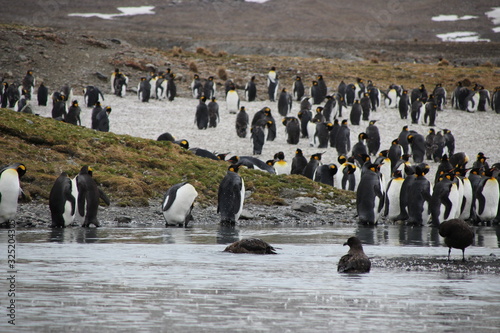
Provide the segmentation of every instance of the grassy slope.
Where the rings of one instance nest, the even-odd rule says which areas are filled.
[[[53,183],[60,172],[65,171],[71,176],[75,176],[83,165],[91,165],[94,170],[94,177],[115,204],[122,205],[140,206],[148,204],[149,199],[161,197],[168,187],[179,182],[187,181],[194,185],[199,194],[198,201],[203,205],[211,205],[216,203],[218,184],[225,174],[228,164],[198,157],[169,142],[162,142],[109,133],[97,132],[87,128],[75,126],[49,119],[0,109],[0,143],[1,151],[0,164],[22,162],[27,166],[27,172],[22,179],[22,187],[29,198],[47,201]],[[335,203],[348,204],[353,197],[352,193],[324,187],[301,176],[277,176],[253,170],[243,170],[239,172],[244,177],[247,189],[253,192],[248,202],[259,204],[285,204],[280,195],[285,188],[295,189],[297,194],[327,199],[333,197]]]

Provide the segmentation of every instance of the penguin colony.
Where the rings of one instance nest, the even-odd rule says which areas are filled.
[[[438,227],[446,221],[456,219],[479,223],[499,222],[499,185],[500,163],[489,165],[484,154],[478,153],[477,160],[471,168],[468,156],[461,152],[455,153],[455,143],[451,129],[430,128],[426,135],[405,127],[389,147],[380,147],[376,116],[377,108],[383,104],[388,108],[398,109],[400,118],[435,128],[439,113],[449,102],[452,108],[472,113],[491,109],[499,114],[500,88],[496,88],[491,95],[480,83],[471,87],[460,80],[450,99],[440,83],[429,93],[423,84],[411,90],[394,84],[383,90],[376,87],[372,81],[359,78],[353,83],[340,82],[337,89],[329,89],[322,75],[314,76],[309,89],[305,89],[303,78],[297,74],[290,90],[280,87],[280,79],[276,68],[272,67],[267,74],[265,99],[277,104],[277,112],[282,119],[288,144],[297,144],[300,139],[309,139],[311,148],[336,149],[338,156],[337,163],[322,163],[320,153],[310,154],[309,163],[302,150],[298,149],[289,165],[282,151],[275,153],[273,159],[265,162],[235,157],[236,163],[231,165],[219,188],[219,196],[228,195],[231,200],[220,200],[218,210],[223,223],[236,223],[242,210],[244,198],[244,182],[237,172],[242,165],[276,174],[298,174],[330,186],[357,192],[357,205],[359,224],[377,224],[380,218],[405,221],[417,225],[431,224]],[[83,167],[79,175],[71,179],[64,172],[57,179],[51,192],[51,210],[54,228],[67,226],[78,216],[84,220],[83,226],[100,225],[93,211],[101,198],[109,204],[104,194],[91,184],[91,168]],[[226,83],[227,114],[237,114],[235,120],[237,136],[244,138],[251,132],[254,155],[261,155],[266,142],[275,140],[278,131],[271,107],[266,107],[255,113],[250,123],[246,106],[241,106],[236,84],[230,79]],[[220,118],[216,97],[217,85],[213,76],[203,80],[196,73],[190,86],[193,97],[199,100],[194,122],[200,130],[216,126]],[[172,186],[165,195],[162,210],[167,224],[187,225],[197,192],[190,184],[183,183]],[[141,78],[137,88],[137,99],[146,103],[152,99],[173,101],[177,95],[176,75],[169,69],[163,72],[153,71]],[[21,83],[2,82],[0,93],[0,104],[20,112],[32,112],[30,107],[36,81],[30,69]],[[81,109],[77,100],[73,100],[72,87],[65,85],[50,95],[53,104],[52,115],[54,119],[81,126]],[[104,96],[98,87],[88,86],[84,90],[84,105],[92,108],[92,129],[110,131],[109,117],[112,108],[100,106]],[[124,98],[128,92],[129,77],[116,68],[110,78],[110,92]],[[253,75],[245,86],[245,101],[249,103],[259,98],[259,87]],[[362,126],[364,120],[370,122],[365,130],[359,132],[358,142],[351,146],[349,125]],[[39,105],[46,105],[50,92],[42,82],[38,87],[37,100]],[[192,151],[197,155],[218,159],[217,155],[198,148]],[[438,172],[430,178],[428,163],[439,163]],[[291,109],[294,103],[300,104],[300,111],[294,116]],[[189,148],[186,140],[180,140],[179,145]],[[13,218],[10,211],[4,219],[8,221]],[[180,207],[177,197],[186,201]]]

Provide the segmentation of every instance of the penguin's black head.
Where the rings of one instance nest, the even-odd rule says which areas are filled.
[[[72,106],[78,107],[78,102],[79,101],[75,100],[72,102]]]
[[[80,174],[87,174],[91,176],[92,176],[93,170],[92,168],[86,165],[82,167],[80,171]]]
[[[343,122],[340,124],[344,125],[347,125],[348,123],[348,121],[349,120],[345,119],[341,121]]]
[[[238,173],[239,169],[241,165],[242,164],[236,163],[238,164],[232,164],[228,167],[228,171],[229,171],[233,172]]]
[[[17,171],[18,175],[19,178],[23,176],[26,172],[26,168],[24,164],[20,163],[14,163],[10,165],[9,165],[8,169],[14,169]]]
[[[220,160],[225,161],[226,156],[230,153],[219,153],[221,154],[217,154],[217,158]]]
[[[111,107],[109,106],[108,105],[105,109],[108,114],[112,111]]]
[[[232,164],[236,164],[239,160],[239,157],[236,155],[228,159],[228,161],[232,163]]]
[[[285,156],[283,152],[281,151],[277,153],[276,154],[275,158],[279,160],[284,160]]]
[[[388,153],[388,150],[383,150],[379,152],[379,156],[386,157],[387,157]]]
[[[295,152],[296,155],[301,156],[303,155],[303,153],[301,149],[299,148],[297,148]]]
[[[347,160],[346,156],[344,155],[340,155],[337,160],[338,160],[339,163],[342,164],[346,162]]]

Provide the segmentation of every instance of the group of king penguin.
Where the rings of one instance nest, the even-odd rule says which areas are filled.
[[[359,77],[354,83],[346,84],[342,80],[335,94],[329,95],[323,75],[319,75],[313,80],[308,94],[300,75],[295,76],[291,89],[281,88],[276,68],[272,67],[266,77],[267,99],[271,102],[276,102],[278,112],[286,129],[287,143],[296,145],[300,138],[309,138],[310,146],[317,148],[334,147],[338,154],[338,164],[321,162],[322,153],[311,154],[309,161],[298,147],[290,165],[285,159],[283,152],[279,152],[266,162],[272,169],[259,168],[252,162],[250,167],[276,174],[299,174],[316,181],[342,189],[355,191],[359,224],[377,224],[381,217],[391,220],[400,220],[412,225],[431,224],[438,227],[444,221],[456,218],[478,223],[499,222],[500,174],[500,163],[495,164],[491,167],[477,167],[478,161],[474,162],[474,167],[467,168],[468,157],[463,153],[454,153],[455,143],[451,131],[446,129],[436,132],[432,127],[427,137],[405,127],[388,149],[380,150],[380,136],[375,120],[371,120],[370,114],[377,111],[383,97],[386,107],[398,108],[402,119],[406,119],[409,113],[414,124],[420,123],[430,126],[435,126],[437,111],[442,111],[446,101],[446,90],[438,83],[430,95],[423,84],[409,91],[400,86],[392,85],[385,91],[378,89],[370,79],[366,83]],[[241,105],[233,81],[229,80],[231,88],[225,90],[229,113],[233,113],[239,107],[236,119],[237,136],[245,138],[250,127],[254,155],[261,155],[264,142],[273,140],[276,136],[275,121],[268,106],[255,113],[251,122],[245,106]],[[466,105],[473,103],[494,107],[498,96],[486,102],[476,102],[473,96],[485,96],[484,87],[477,85],[468,94]],[[351,148],[349,123],[359,125],[361,120],[370,121],[366,130],[358,134],[358,141]],[[244,88],[246,101],[254,101],[258,93],[254,75]],[[430,168],[425,160],[440,162],[440,167],[433,183],[426,178]],[[292,102],[300,102],[300,108],[297,117],[290,116]],[[453,96],[452,103],[458,98]],[[445,165],[448,160],[453,161]]]
[[[484,155],[480,152],[472,168],[467,168],[468,157],[463,153],[455,153],[449,142],[450,130],[444,130],[444,135],[431,129],[427,137],[405,128],[386,150],[379,151],[380,137],[374,120],[370,120],[370,112],[376,112],[383,96],[387,107],[399,108],[401,118],[405,119],[410,111],[413,124],[419,122],[421,112],[427,125],[435,126],[435,111],[441,111],[446,102],[446,92],[440,83],[436,86],[432,94],[428,95],[423,84],[409,92],[401,86],[392,85],[385,91],[379,90],[369,79],[366,85],[361,77],[351,84],[340,83],[335,94],[329,95],[323,75],[316,75],[308,91],[304,86],[301,75],[295,76],[290,92],[285,88],[279,89],[280,83],[276,68],[272,67],[266,77],[267,97],[270,102],[277,102],[277,108],[286,129],[287,143],[296,145],[300,138],[309,138],[310,146],[316,148],[334,147],[338,152],[338,164],[321,162],[322,153],[311,154],[309,161],[298,147],[291,163],[287,162],[283,152],[276,153],[273,158],[265,162],[253,156],[234,156],[229,159],[231,163],[219,185],[217,211],[221,217],[221,223],[235,224],[242,212],[245,195],[245,183],[237,171],[242,167],[256,169],[278,175],[297,174],[340,189],[355,191],[358,220],[360,224],[377,224],[381,216],[391,220],[402,220],[415,225],[431,224],[437,226],[446,220],[457,218],[479,222],[499,221],[500,175],[500,163],[489,166]],[[109,206],[109,200],[92,177],[92,169],[85,165],[73,179],[63,172],[56,180],[50,193],[49,205],[52,219],[52,228],[65,227],[80,219],[85,227],[100,225],[97,219],[97,209],[101,199]],[[230,114],[236,114],[236,132],[239,137],[246,137],[249,126],[253,144],[253,155],[260,155],[265,141],[272,141],[276,136],[276,123],[269,107],[265,107],[256,113],[251,122],[244,106],[240,106],[240,100],[233,80],[228,80],[225,85],[227,107]],[[167,225],[187,225],[192,218],[191,212],[198,193],[191,184],[185,182],[171,186],[164,195],[162,211]],[[195,122],[199,129],[216,126],[219,117],[214,77],[210,76],[203,82],[196,73],[190,86],[193,98],[199,99]],[[0,223],[11,221],[15,215],[20,188],[19,179],[26,171],[24,164],[16,163],[0,168]],[[471,90],[459,82],[451,100],[454,108],[470,112],[483,111],[487,105],[499,114],[500,89],[496,89],[492,99],[482,85],[477,85]],[[148,102],[150,98],[174,100],[176,95],[175,74],[168,70],[142,77],[137,88],[138,100]],[[129,78],[117,68],[111,75],[111,92],[118,96],[125,97]],[[348,123],[359,124],[360,119],[370,122],[368,127],[358,135],[358,141],[351,147]],[[89,86],[84,89],[86,105],[97,105],[102,94],[97,87]],[[257,99],[256,79],[253,75],[244,87],[245,98],[249,103]],[[35,82],[30,69],[23,81],[22,88],[16,87],[23,95],[32,96]],[[441,162],[433,186],[426,176],[430,168],[425,159]],[[1,102],[10,106],[12,93],[6,94],[8,85],[2,84]],[[297,117],[290,116],[293,102],[301,103]],[[43,103],[45,89],[42,83],[38,95],[39,103]],[[339,120],[347,115],[350,106],[349,119]],[[215,157],[224,160],[225,153]],[[207,99],[213,104],[206,107]],[[59,95],[71,94],[70,90]]]

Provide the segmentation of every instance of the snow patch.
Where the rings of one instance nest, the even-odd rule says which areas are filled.
[[[454,15],[438,15],[440,16],[436,16],[432,17],[432,21],[442,22],[447,21],[455,21],[466,20],[475,19],[479,17],[477,16],[467,15],[459,17],[460,16]]]
[[[122,13],[114,14],[88,13],[76,13],[68,14],[68,16],[89,17],[97,17],[103,19],[112,19],[116,17],[126,16],[141,15],[150,15],[156,13],[152,10],[156,7],[152,6],[141,6],[139,7],[120,7],[116,8]]]
[[[478,33],[476,32],[464,31],[460,32],[453,32],[442,34],[437,34],[437,37],[441,39],[442,41],[447,42],[490,42],[490,40],[488,39],[480,38]]]
[[[498,25],[500,25],[500,7],[493,7],[491,11],[485,13],[488,18],[492,20],[493,24]],[[500,32],[500,26],[496,26],[498,27],[492,28],[493,32],[498,33]]]

